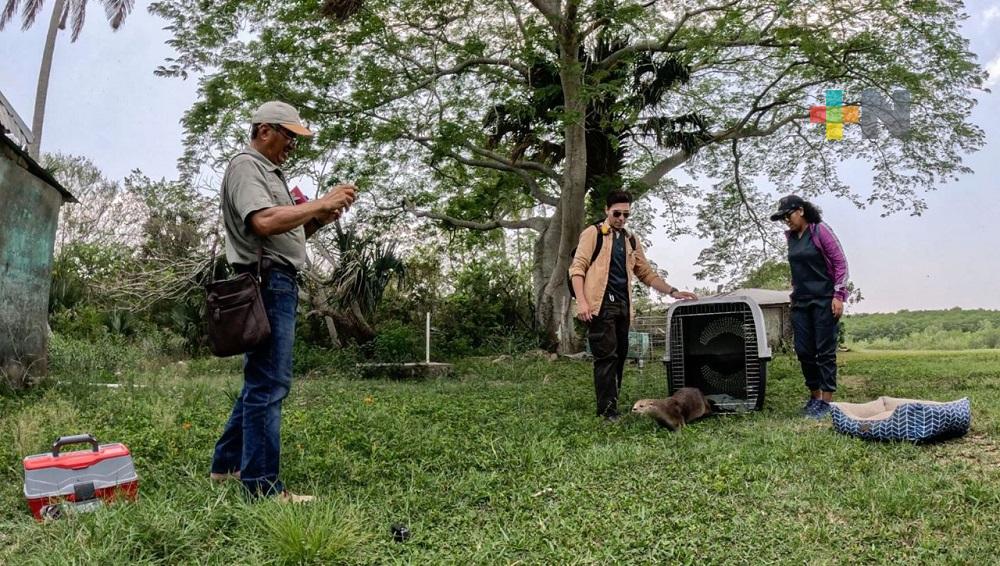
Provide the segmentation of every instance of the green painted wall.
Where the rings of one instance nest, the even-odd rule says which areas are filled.
[[[8,148],[0,146],[0,371],[18,371],[18,365],[29,368],[32,374],[40,375],[47,371],[46,357],[48,305],[54,242],[62,196],[58,191],[33,175],[18,164],[19,157]]]

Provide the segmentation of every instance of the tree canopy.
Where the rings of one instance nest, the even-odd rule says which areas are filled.
[[[331,166],[337,177],[358,179],[380,208],[407,211],[457,229],[522,228],[536,232],[534,283],[538,321],[550,347],[568,347],[568,298],[563,287],[568,256],[589,215],[598,213],[607,190],[622,186],[663,200],[665,232],[643,234],[657,241],[690,231],[710,242],[700,256],[701,277],[738,281],[782,250],[778,231],[761,220],[774,198],[772,187],[809,196],[831,193],[861,205],[919,214],[926,206],[921,194],[968,171],[961,157],[983,145],[983,132],[968,121],[976,91],[985,79],[957,25],[965,18],[960,2],[941,0],[898,3],[878,0],[669,2],[536,0],[368,0],[330,19],[316,0],[242,2],[167,0],[153,3],[149,10],[167,19],[177,54],[157,71],[165,76],[199,75],[201,97],[183,119],[189,135],[182,165],[190,174],[207,165],[220,167],[245,139],[247,115],[261,101],[277,98],[296,105],[320,133],[292,164],[301,171]],[[844,90],[846,104],[859,102],[863,88],[890,94],[901,87],[910,93],[914,113],[910,135],[899,140],[883,130],[876,139],[864,139],[859,128],[846,128],[843,142],[826,141],[822,127],[809,123],[809,110],[829,87]],[[840,163],[861,163],[873,172],[871,186],[849,186],[840,177]],[[678,181],[677,169],[711,180],[700,187]]]

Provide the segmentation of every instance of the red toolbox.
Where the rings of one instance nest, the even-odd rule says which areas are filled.
[[[100,444],[90,433],[59,438],[53,443],[51,452],[27,457],[23,459],[25,474],[24,492],[29,508],[37,520],[60,517],[66,511],[82,511],[89,510],[120,497],[133,500],[137,497],[138,479],[130,452],[122,443]],[[80,443],[89,443],[92,449],[60,453],[62,447]]]

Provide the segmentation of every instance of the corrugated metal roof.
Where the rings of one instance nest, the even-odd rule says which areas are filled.
[[[33,140],[33,134],[14,109],[0,91],[0,136],[7,132],[22,147],[27,147]]]
[[[43,167],[33,159],[11,139],[5,135],[0,135],[0,143],[4,147],[8,148],[14,154],[19,165],[50,186],[62,194],[64,202],[78,203],[77,199],[66,189]]]

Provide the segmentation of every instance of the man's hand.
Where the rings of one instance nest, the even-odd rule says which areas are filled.
[[[843,301],[837,298],[833,298],[832,303],[832,312],[835,319],[839,319],[842,315],[844,310]]]
[[[349,207],[353,204],[357,197],[357,187],[352,184],[340,184],[335,186],[327,193],[319,199],[322,204],[323,209],[329,214],[335,212],[341,212]]]
[[[676,290],[668,296],[681,300],[696,300],[699,298],[696,294],[686,291]]]
[[[577,315],[578,319],[584,322],[591,322],[592,316],[591,310],[589,305],[585,299],[578,299],[577,304],[577,308],[578,312]]]
[[[342,215],[342,210],[335,210],[328,213],[321,213],[316,215],[315,218],[320,224],[321,226],[325,226],[339,219]]]

